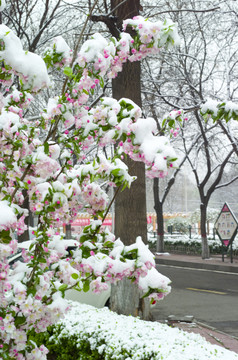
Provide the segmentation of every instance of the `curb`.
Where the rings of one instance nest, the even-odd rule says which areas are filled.
[[[216,264],[200,263],[181,260],[176,260],[164,258],[158,257],[160,258],[155,258],[156,265],[171,265],[181,267],[192,268],[196,269],[209,270],[226,272],[233,273],[238,273],[238,268],[237,266],[225,265]]]
[[[238,341],[238,337],[231,335],[219,330],[218,329],[204,323],[200,322],[195,319],[195,321],[194,321],[197,325],[208,329],[223,335],[231,338]]]

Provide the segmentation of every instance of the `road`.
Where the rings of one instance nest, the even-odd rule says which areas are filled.
[[[187,315],[192,315],[196,320],[216,328],[217,329],[238,338],[238,274],[234,274],[207,270],[202,270],[162,265],[156,266],[160,273],[170,278],[172,282],[172,291],[165,299],[159,302],[153,310],[153,315],[156,320],[166,320],[169,315],[173,315],[180,317]]]

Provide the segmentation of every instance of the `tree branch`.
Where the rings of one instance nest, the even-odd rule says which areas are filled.
[[[199,10],[191,9],[186,9],[170,10],[161,11],[159,12],[152,15],[155,16],[168,13],[175,13],[186,12],[199,13],[203,13],[212,12],[217,10],[221,8],[219,6],[214,8],[208,9],[203,9]]]

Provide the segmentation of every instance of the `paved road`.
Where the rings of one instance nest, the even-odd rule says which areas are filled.
[[[154,318],[160,320],[166,320],[169,315],[174,315],[180,317],[187,315],[193,315],[196,320],[214,327],[219,330],[231,335],[238,337],[238,274],[192,269],[163,265],[156,268],[164,275],[170,278],[172,282],[172,292],[163,301],[159,302],[153,310]]]

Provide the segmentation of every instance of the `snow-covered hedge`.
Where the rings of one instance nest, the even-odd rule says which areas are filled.
[[[201,236],[199,235],[193,235],[190,240],[190,237],[184,234],[176,234],[172,235],[168,234],[170,235],[165,235],[164,241],[165,247],[169,248],[182,247],[188,249],[192,249],[197,252],[201,251]],[[208,242],[211,254],[212,253],[218,253],[216,254],[222,253],[222,247],[220,239],[219,239],[216,235],[214,240],[213,236],[208,236]],[[154,235],[150,234],[148,236],[148,241],[150,245],[150,249],[151,247],[153,249],[156,245],[157,238]],[[233,252],[238,254],[238,235],[234,240],[232,244],[232,246]]]
[[[59,360],[81,360],[104,359],[131,360],[135,359],[140,360],[206,360],[233,360],[238,359],[238,355],[219,346],[213,345],[207,342],[204,338],[197,334],[185,332],[176,328],[171,328],[167,325],[154,322],[145,321],[130,316],[118,315],[106,308],[99,309],[86,305],[71,302],[72,308],[65,318],[52,328],[49,333],[44,334],[48,349],[50,348],[49,359]]]

